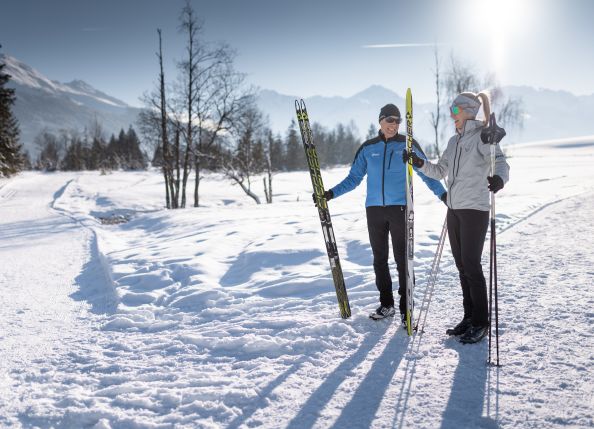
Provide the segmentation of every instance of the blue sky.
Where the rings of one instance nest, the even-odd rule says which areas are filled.
[[[248,82],[258,86],[296,96],[327,95],[350,96],[376,83],[403,94],[410,85],[418,101],[433,101],[433,52],[431,47],[369,48],[365,46],[383,44],[424,44],[438,41],[444,58],[453,52],[480,73],[495,72],[502,83],[566,90],[581,95],[594,93],[594,27],[590,24],[594,13],[594,2],[586,0],[374,0],[361,1],[309,0],[292,1],[270,0],[193,0],[192,5],[204,21],[204,38],[211,41],[225,41],[237,50],[237,69],[248,74]],[[0,16],[0,40],[2,51],[24,61],[52,79],[63,81],[82,79],[94,86],[133,105],[139,105],[139,96],[153,86],[158,71],[155,54],[157,43],[156,27],[163,30],[168,80],[175,78],[175,60],[181,58],[185,39],[178,31],[178,17],[185,0],[4,0]]]

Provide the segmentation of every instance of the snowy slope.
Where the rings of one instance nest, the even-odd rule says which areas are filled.
[[[500,291],[501,369],[486,367],[487,342],[466,346],[444,336],[444,330],[461,316],[461,295],[448,244],[425,332],[409,340],[397,322],[368,320],[367,313],[378,305],[363,207],[363,187],[330,203],[353,314],[351,320],[340,319],[306,172],[277,174],[274,181],[275,203],[258,206],[222,178],[208,175],[203,184],[202,208],[170,212],[162,210],[161,177],[157,172],[100,174],[25,175],[0,183],[0,260],[4,261],[0,285],[1,355],[10,357],[0,365],[0,426],[129,428],[133,427],[402,428],[589,427],[593,426],[594,296],[594,244],[590,238],[594,233],[594,144],[585,140],[579,144],[543,143],[510,148],[511,182],[497,196]],[[417,180],[416,275],[420,300],[446,208]],[[347,173],[346,167],[323,172],[326,185],[334,185]],[[119,215],[131,220],[119,225],[102,225],[97,219]]]

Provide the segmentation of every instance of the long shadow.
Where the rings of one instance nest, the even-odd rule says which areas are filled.
[[[229,429],[237,429],[258,410],[265,407],[268,399],[273,390],[280,385],[292,374],[299,370],[302,364],[303,363],[296,363],[289,368],[268,384],[265,388],[258,392],[258,397],[261,398],[257,401],[254,401],[244,408],[242,410],[242,414],[236,417],[226,428]]]
[[[78,301],[87,301],[91,306],[91,312],[98,314],[111,314],[115,313],[118,303],[117,295],[101,261],[101,256],[98,249],[97,239],[94,233],[90,245],[91,247],[90,258],[84,265],[81,272],[75,279],[76,283],[79,287],[78,291],[71,294],[70,297]]]
[[[406,365],[403,371],[403,375],[402,379],[401,388],[396,404],[396,412],[394,418],[393,427],[403,428],[408,408],[408,401],[410,396],[418,361],[417,357],[410,357],[407,361]],[[417,332],[417,334],[412,338],[407,351],[412,356],[416,356],[420,349],[420,347],[424,338],[424,332]]]
[[[392,339],[391,338],[381,355],[374,361],[373,365],[349,402],[343,409],[339,417],[332,427],[336,429],[349,428],[370,428],[388,387],[391,383],[395,373],[408,349],[410,339],[406,335],[404,330],[399,329]]]
[[[307,429],[313,427],[320,413],[333,396],[336,390],[344,380],[348,378],[352,369],[353,369],[366,359],[370,351],[377,343],[381,338],[390,325],[386,324],[380,324],[378,323],[375,330],[367,335],[356,352],[348,358],[341,362],[330,375],[329,374],[316,391],[312,393],[299,412],[289,423],[286,428],[289,429]],[[344,427],[353,427],[349,425]]]
[[[498,429],[498,422],[489,416],[483,417],[483,412],[485,401],[485,396],[487,388],[487,379],[490,368],[486,363],[488,354],[486,341],[473,345],[463,345],[452,340],[445,346],[456,351],[459,356],[458,365],[455,372],[449,400],[442,416],[441,429],[457,429],[462,427],[490,429]]]

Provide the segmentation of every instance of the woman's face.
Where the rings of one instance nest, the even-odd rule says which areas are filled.
[[[450,109],[450,115],[454,122],[456,129],[459,131],[463,130],[465,123],[467,119],[472,119],[472,116],[468,114],[465,110],[458,106],[452,106]]]

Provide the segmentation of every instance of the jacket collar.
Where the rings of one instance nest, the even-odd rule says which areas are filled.
[[[401,142],[406,140],[405,136],[401,134],[396,134],[392,137],[386,140],[385,136],[380,129],[378,132],[378,136],[380,140],[386,142],[384,143],[393,142]]]
[[[484,124],[482,121],[476,120],[466,120],[463,130],[460,133],[457,129],[456,131],[457,133],[462,136],[468,132],[470,132],[479,128],[483,128]]]

